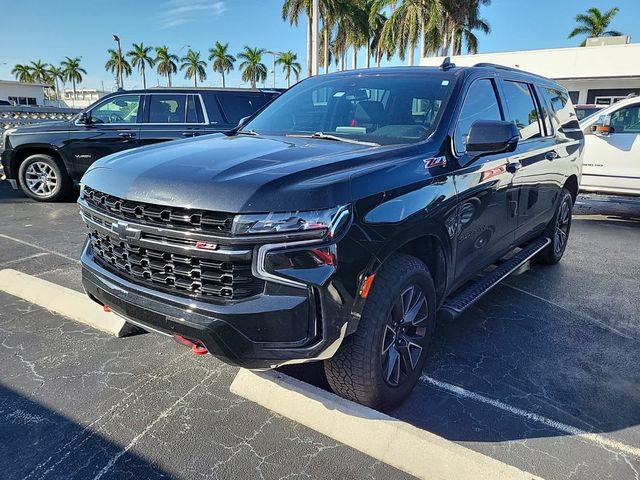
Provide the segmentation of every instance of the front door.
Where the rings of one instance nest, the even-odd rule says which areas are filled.
[[[508,250],[513,243],[517,209],[517,196],[513,187],[514,173],[508,171],[509,154],[492,155],[474,159],[465,154],[467,137],[473,123],[478,120],[504,120],[504,114],[497,96],[495,79],[483,78],[474,81],[467,91],[454,133],[454,147],[464,166],[456,173],[455,180],[459,198],[458,211],[458,238],[456,248],[456,281],[460,282],[489,265]]]
[[[599,190],[610,193],[635,194],[640,194],[640,103],[620,107],[611,114],[610,120],[611,132],[605,136],[597,135],[592,131],[585,132],[585,139],[586,145],[583,163],[582,185],[588,190]]]
[[[73,176],[79,178],[93,162],[107,155],[139,146],[139,117],[141,113],[141,96],[136,94],[126,94],[113,97],[97,105],[86,113],[90,122],[84,125],[78,124],[76,130],[71,131],[69,140],[63,148],[63,154],[71,163]]]
[[[145,109],[144,122],[140,134],[141,144],[146,145],[172,140],[183,139],[198,136],[203,133],[204,121],[200,96],[196,94],[180,93],[152,93],[147,96]]]

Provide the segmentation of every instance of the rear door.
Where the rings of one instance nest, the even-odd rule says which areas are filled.
[[[553,215],[555,201],[563,183],[563,170],[555,167],[552,162],[558,162],[560,155],[557,148],[554,131],[548,131],[543,120],[546,112],[540,107],[534,85],[518,78],[503,78],[501,83],[508,119],[515,122],[520,132],[520,139],[517,149],[513,152],[511,162],[519,165],[513,185],[517,191],[517,227],[514,241],[519,244],[537,235],[544,230]]]
[[[585,151],[582,184],[586,189],[597,190],[612,193],[640,194],[640,102],[629,105],[625,105],[613,111],[610,118],[611,133],[606,136],[597,135],[591,131],[585,132],[586,147]],[[601,124],[600,119],[595,125]]]
[[[107,155],[140,146],[140,140],[139,136],[142,111],[143,95],[135,94],[125,94],[114,96],[97,104],[87,112],[91,122],[85,125],[77,123],[77,129],[70,132],[70,138],[62,150],[63,155],[70,160],[73,176],[81,176],[93,162]]]
[[[141,144],[146,145],[165,141],[188,138],[200,135],[205,125],[205,120],[200,95],[196,93],[150,93],[147,97],[144,110],[144,121],[140,133]]]

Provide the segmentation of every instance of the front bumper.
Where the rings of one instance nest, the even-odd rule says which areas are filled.
[[[331,297],[324,288],[316,287],[306,289],[277,286],[260,295],[244,300],[226,304],[214,304],[157,291],[132,283],[113,274],[96,263],[91,256],[91,247],[88,241],[82,255],[82,281],[86,293],[98,303],[109,306],[116,314],[145,329],[171,336],[178,335],[203,344],[212,354],[226,362],[252,369],[266,369],[292,363],[300,363],[330,358],[337,351],[347,331],[347,321],[335,312]],[[279,330],[287,341],[278,341]],[[297,334],[292,338],[291,331],[307,333],[301,335]]]

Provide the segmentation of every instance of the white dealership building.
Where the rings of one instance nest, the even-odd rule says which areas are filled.
[[[640,95],[640,43],[629,43],[628,37],[613,37],[607,38],[590,39],[585,47],[566,48],[464,55],[451,57],[451,61],[459,66],[469,66],[479,63],[493,63],[521,69],[554,79],[567,88],[574,104],[593,104],[608,105],[631,94]],[[444,57],[426,57],[421,59],[421,66],[436,66],[442,63]]]

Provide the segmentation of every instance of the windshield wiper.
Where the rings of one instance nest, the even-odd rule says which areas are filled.
[[[311,134],[287,134],[286,137],[301,138],[311,138],[329,140],[362,145],[373,146],[380,146],[378,143],[362,141],[357,140],[324,133],[322,132],[318,132]]]
[[[252,129],[245,131],[239,131],[235,134],[239,135],[243,134],[245,135],[258,136],[259,134]]]

